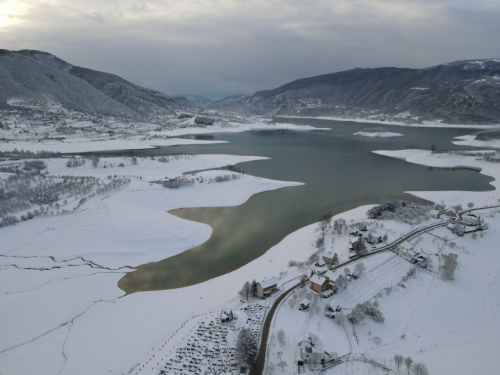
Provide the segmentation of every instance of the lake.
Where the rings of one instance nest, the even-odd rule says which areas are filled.
[[[239,133],[221,133],[189,137],[201,139],[225,140],[229,142],[210,145],[175,146],[166,148],[129,151],[128,153],[143,156],[167,153],[224,154],[266,156],[269,160],[241,163],[238,167],[251,175],[280,180],[305,182],[304,186],[286,188],[254,195],[245,203],[237,207],[177,209],[170,213],[186,219],[209,224],[214,230],[210,239],[203,244],[168,259],[143,265],[120,280],[119,287],[128,292],[169,289],[193,285],[230,272],[245,265],[263,254],[293,231],[317,221],[319,216],[329,211],[337,214],[361,205],[379,203],[387,200],[402,199],[419,200],[403,191],[414,190],[460,190],[479,191],[494,190],[489,183],[493,179],[471,170],[448,170],[425,167],[374,154],[372,150],[398,150],[413,146],[428,150],[431,144],[435,144],[438,150],[467,149],[450,143],[453,137],[471,133],[471,129],[429,128],[386,126],[389,131],[405,134],[401,137],[385,138],[370,138],[352,135],[369,124],[330,120],[274,118],[276,122],[289,122],[333,129],[329,131],[314,131],[306,132],[283,130],[259,131]],[[304,253],[304,260],[310,254]]]

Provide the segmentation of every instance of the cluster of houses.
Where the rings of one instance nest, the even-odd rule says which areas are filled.
[[[482,231],[488,228],[487,224],[484,221],[480,216],[473,214],[469,214],[464,217],[462,221],[458,223],[451,223],[447,225],[447,228],[457,235],[462,236],[467,233],[475,232],[478,231]]]
[[[418,265],[423,268],[426,268],[428,264],[428,256],[424,252],[415,250],[413,245],[407,241],[406,241],[398,246],[397,250],[397,254],[403,258],[409,261]]]

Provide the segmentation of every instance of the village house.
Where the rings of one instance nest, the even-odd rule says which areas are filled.
[[[324,291],[329,288],[329,283],[327,279],[325,277],[315,274],[309,280],[311,289],[318,293],[320,293]]]
[[[324,267],[326,264],[324,260],[320,260],[314,265],[317,267]]]
[[[447,225],[447,228],[453,232],[453,233],[458,235],[459,236],[463,236],[465,232],[464,227],[462,224],[455,224],[451,223]]]
[[[265,279],[262,281],[257,283],[256,291],[256,295],[257,297],[262,299],[268,297],[272,294],[276,292],[277,292],[277,281],[274,277],[269,279]]]
[[[470,226],[482,227],[484,224],[484,220],[479,216],[472,214],[468,214],[462,221],[465,225]]]
[[[405,241],[399,245],[397,249],[397,254],[403,258],[409,261],[412,261],[416,254],[413,249],[413,245],[406,241]]]
[[[377,244],[384,242],[384,235],[378,232],[375,231],[368,234],[366,241],[367,242],[372,245]]]
[[[303,362],[306,363],[320,364],[325,358],[325,353],[322,341],[317,340],[313,340],[310,336],[302,340],[299,344],[300,348],[300,356]]]
[[[322,257],[324,262],[328,265],[333,265],[338,263],[338,255],[332,251],[329,251],[322,255]]]
[[[431,218],[438,219],[440,218],[440,212],[437,210],[431,210],[429,213],[429,215]]]
[[[324,275],[325,279],[328,280],[329,286],[329,288],[335,291],[336,289],[336,284],[339,283],[339,278],[340,279],[344,279],[343,271],[339,269],[338,269],[334,271],[328,270]],[[341,283],[344,281],[342,280],[340,282]]]
[[[329,318],[334,319],[336,315],[340,310],[340,307],[335,299],[334,299],[326,306],[325,311],[325,316]]]
[[[359,241],[363,241],[364,240],[362,236],[359,236],[352,239],[349,239],[349,249],[354,251],[355,247]]]

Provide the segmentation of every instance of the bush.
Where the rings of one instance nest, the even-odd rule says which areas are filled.
[[[389,201],[373,207],[366,212],[368,219],[387,220],[397,220],[395,221],[411,224],[418,224],[423,221],[428,219],[428,215],[432,206],[428,205],[422,205],[409,201],[395,200],[397,201]]]

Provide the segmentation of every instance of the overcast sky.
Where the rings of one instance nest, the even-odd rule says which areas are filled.
[[[217,97],[233,94],[250,94],[258,90],[272,88],[296,79],[360,67],[390,66],[420,68],[456,60],[500,57],[500,0],[276,0],[0,0],[0,49],[35,49],[49,52],[73,64],[116,74],[135,83],[171,94],[200,94]]]

